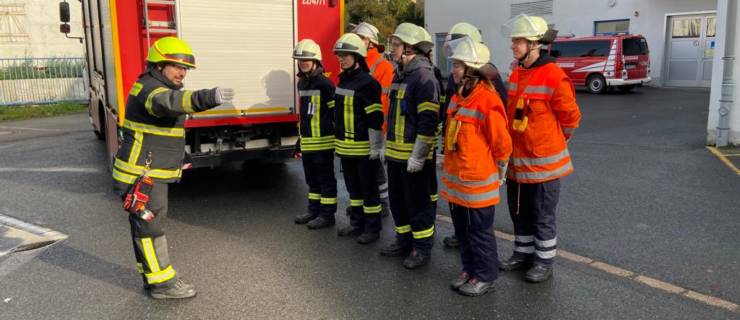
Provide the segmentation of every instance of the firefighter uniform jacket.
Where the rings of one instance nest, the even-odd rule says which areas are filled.
[[[547,55],[542,55],[530,68],[516,67],[510,76],[509,83],[507,112],[513,143],[513,151],[507,174],[508,178],[520,183],[538,183],[554,180],[567,175],[574,171],[566,142],[566,135],[570,136],[579,124],[581,114],[575,100],[575,91],[572,83],[563,70],[555,63],[555,59]],[[524,132],[519,132],[513,129],[513,123],[519,98],[524,103],[523,115],[529,119]]]
[[[444,174],[442,178],[442,188],[441,195],[451,203],[457,204],[469,208],[484,208],[499,204],[499,193],[500,181],[497,163],[507,162],[512,150],[511,139],[508,131],[504,105],[494,89],[486,83],[478,83],[468,96],[463,98],[459,95],[453,96],[448,109],[445,142]]]
[[[354,70],[344,71],[339,75],[340,80],[335,92],[335,141],[336,153],[342,157],[362,157],[369,156],[370,148],[368,129],[382,130],[383,118],[381,99],[381,88],[378,82],[362,69],[362,67]]]
[[[438,121],[439,105],[439,86],[435,78],[432,64],[426,57],[417,56],[399,73],[395,74],[393,83],[391,87],[386,146],[386,158],[390,161],[403,162],[407,161],[413,150],[413,146],[418,138],[429,144],[434,144]],[[428,159],[432,158],[434,152],[429,152]]]
[[[388,61],[379,53],[377,48],[369,48],[367,51],[366,61],[370,69],[369,74],[379,82],[382,90],[381,99],[383,114],[387,117],[389,106],[388,95],[390,91],[391,84],[393,80],[394,68],[392,64]],[[384,131],[387,125],[385,122],[383,126]]]
[[[334,97],[334,86],[332,82],[323,75],[323,68],[317,67],[312,73],[307,75],[300,73],[297,87],[300,98],[300,144],[301,152],[306,153],[328,150],[334,150],[334,118],[333,109],[335,104]]]
[[[176,182],[181,176],[181,168],[184,157],[185,133],[183,115],[206,110],[216,106],[215,89],[205,89],[196,91],[180,90],[180,87],[167,80],[160,72],[151,68],[141,75],[130,91],[126,106],[125,118],[121,129],[123,138],[114,162],[113,175],[116,190],[126,192],[128,188],[144,170],[148,160],[151,161],[148,175],[156,181],[164,183]]]

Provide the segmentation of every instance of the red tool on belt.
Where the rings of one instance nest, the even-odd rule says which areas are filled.
[[[150,199],[150,195],[154,185],[154,181],[147,175],[151,161],[149,155],[146,161],[146,166],[142,175],[137,178],[127,194],[123,202],[123,208],[130,213],[135,215],[141,219],[146,221],[150,221],[156,217],[154,213],[146,208],[146,206]]]

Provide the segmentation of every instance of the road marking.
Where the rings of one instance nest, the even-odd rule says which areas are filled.
[[[31,131],[52,132],[63,132],[66,130],[56,129],[50,129],[38,128],[24,127],[4,126],[0,126],[0,129],[9,130],[22,130]]]
[[[727,166],[732,170],[738,175],[740,175],[740,169],[739,169],[723,154],[717,148],[709,146],[705,147],[717,157]]]
[[[0,168],[0,172],[34,172],[51,173],[62,172],[85,173],[97,173],[102,171],[100,169],[92,168],[85,168],[63,167],[52,167],[50,168]]]
[[[631,280],[644,285],[675,295],[690,299],[703,304],[724,309],[731,312],[740,313],[740,305],[720,298],[700,293],[669,283],[653,278],[638,274],[632,271],[628,270],[563,250],[558,248],[558,257],[577,263],[582,264],[615,276]],[[513,242],[514,235],[497,230],[494,231],[496,238]],[[452,223],[452,218],[442,215],[437,215],[437,220],[448,223]]]

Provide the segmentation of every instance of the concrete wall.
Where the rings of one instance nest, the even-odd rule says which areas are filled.
[[[0,43],[0,58],[27,57],[83,57],[83,46],[78,40],[66,38],[59,30],[59,0],[0,0],[0,7],[4,4],[20,3],[25,5],[25,15],[20,17],[21,23],[26,29],[29,36],[28,40],[20,42],[8,42]],[[71,31],[70,36],[83,36],[82,25],[82,15],[81,2],[77,0],[67,0],[70,5],[71,17]]]
[[[651,51],[652,76],[659,85],[663,71],[663,57],[666,45],[665,40],[666,14],[717,10],[717,0],[617,0],[613,7],[609,7],[606,0],[581,1],[577,0],[553,0],[553,15],[542,16],[550,23],[554,24],[561,34],[572,33],[578,36],[593,35],[594,21],[626,19],[630,19],[630,32],[645,35]],[[500,26],[510,18],[510,7],[512,3],[522,3],[531,1],[513,0],[492,1],[488,0],[427,0],[425,6],[425,20],[428,31],[433,34],[448,31],[451,26],[458,22],[465,21],[475,24],[482,30],[484,40],[491,49],[494,63],[504,72],[513,59],[509,48],[510,40],[503,37],[500,32]]]
[[[707,127],[707,144],[711,145],[715,145],[717,137],[717,130],[719,118],[720,100],[722,97],[723,73],[723,66],[722,59],[725,55],[724,51],[726,42],[725,38],[722,36],[725,32],[724,26],[728,17],[734,17],[736,22],[736,26],[740,26],[737,21],[740,17],[740,5],[736,5],[734,12],[725,12],[725,10],[718,10],[717,30],[719,35],[715,52],[713,64],[712,78]],[[738,57],[740,54],[740,32],[735,32],[729,35],[734,37],[734,65],[733,72],[734,78],[729,84],[734,86],[731,97],[725,97],[733,100],[733,105],[729,114],[730,120],[730,124],[729,143],[736,146],[740,146],[740,104],[738,101],[740,98],[740,85],[738,84],[740,77],[740,64]],[[724,9],[727,1],[737,1],[735,0],[719,0],[719,7]]]

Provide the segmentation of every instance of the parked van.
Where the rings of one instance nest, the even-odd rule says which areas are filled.
[[[646,39],[640,35],[605,35],[603,36],[557,38],[548,48],[551,56],[555,57],[559,66],[566,72],[576,86],[585,86],[591,93],[602,93],[610,87],[615,87],[624,92],[628,92],[636,86],[640,86],[651,81],[649,51]]]

